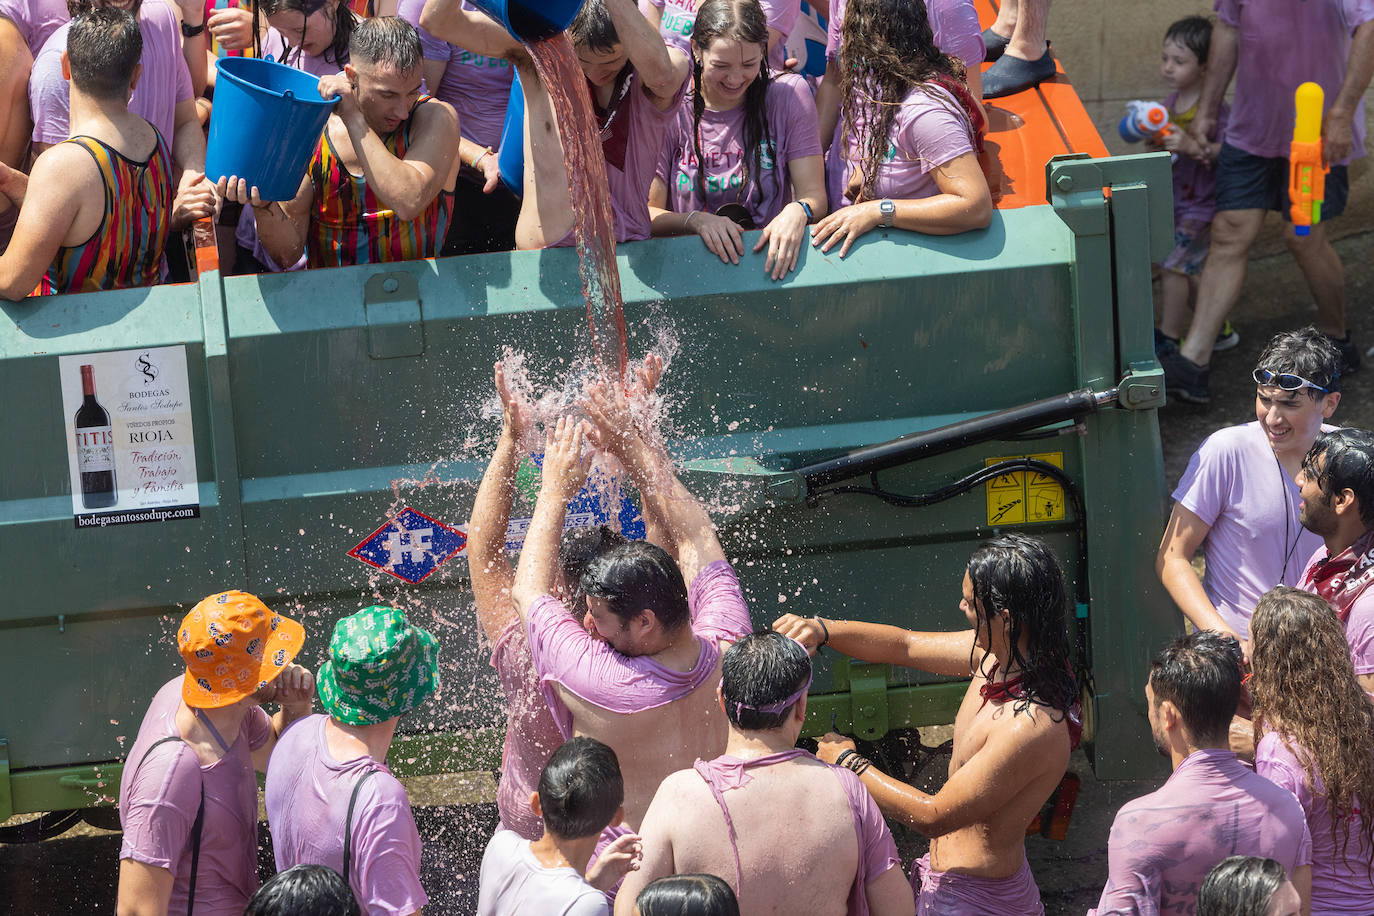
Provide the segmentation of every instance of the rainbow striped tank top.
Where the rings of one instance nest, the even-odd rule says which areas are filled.
[[[313,268],[410,260],[437,256],[445,235],[452,208],[453,189],[442,190],[416,220],[402,221],[377,198],[364,177],[351,174],[338,156],[326,128],[311,160],[309,173],[315,190],[307,238],[309,266]],[[409,144],[415,111],[430,98],[422,95],[405,122],[383,141],[386,149],[402,159]]]
[[[78,144],[91,155],[102,175],[105,193],[105,209],[101,224],[86,243],[70,247],[61,247],[34,294],[41,295],[94,291],[153,285],[161,281],[164,267],[164,252],[173,204],[172,159],[167,145],[159,132],[154,152],[144,163],[130,160],[108,145],[89,136],[78,136],[62,142]]]

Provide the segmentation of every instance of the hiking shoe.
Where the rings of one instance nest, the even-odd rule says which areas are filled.
[[[983,94],[985,99],[1002,97],[1032,88],[1045,80],[1052,78],[1056,73],[1055,59],[1047,43],[1046,50],[1039,59],[1031,61],[1004,54],[983,75]]]
[[[1001,57],[1010,41],[1010,37],[1004,37],[992,30],[992,28],[984,29],[981,35],[985,48],[985,60],[989,63],[995,62]]]
[[[1227,350],[1234,348],[1240,344],[1240,336],[1228,319],[1224,324],[1217,336],[1213,348],[1214,353]]]
[[[1166,347],[1156,355],[1165,372],[1166,396],[1190,403],[1201,405],[1210,404],[1209,383],[1210,366],[1200,366],[1183,356],[1177,347]]]
[[[1345,337],[1339,338],[1329,335],[1324,335],[1339,349],[1342,359],[1342,375],[1348,375],[1359,369],[1362,361],[1360,348],[1353,341],[1348,331]]]

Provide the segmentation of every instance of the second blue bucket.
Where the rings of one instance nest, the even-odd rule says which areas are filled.
[[[258,187],[262,200],[289,200],[294,198],[337,98],[326,100],[319,97],[317,77],[275,62],[253,58],[220,58],[208,139],[205,174],[213,183],[223,176],[235,175]]]
[[[505,27],[510,34],[524,42],[536,42],[566,29],[572,22],[583,4],[583,0],[467,0],[471,5],[485,13]]]

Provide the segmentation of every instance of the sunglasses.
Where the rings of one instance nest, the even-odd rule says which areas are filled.
[[[1252,374],[1254,381],[1260,386],[1275,386],[1285,391],[1297,391],[1307,387],[1323,393],[1330,393],[1329,389],[1295,374],[1289,373],[1277,373],[1264,369],[1255,369]]]

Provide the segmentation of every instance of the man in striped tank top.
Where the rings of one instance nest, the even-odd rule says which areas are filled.
[[[417,31],[406,20],[390,16],[365,20],[355,28],[350,41],[350,62],[342,73],[321,78],[319,88],[322,97],[340,96],[294,200],[266,203],[236,175],[221,180],[220,189],[227,199],[253,205],[260,242],[277,264],[294,264],[305,250],[309,268],[410,260],[437,256],[450,218],[458,161],[458,116],[448,104],[420,94],[423,55]]]
[[[169,228],[180,228],[214,212],[213,188],[188,196],[174,213],[172,162],[167,142],[148,121],[128,111],[129,99],[139,77],[143,39],[136,20],[122,9],[106,8],[87,11],[73,19],[61,66],[70,83],[71,138],[46,150],[37,160],[29,177],[10,171],[4,175],[5,194],[21,206],[11,243],[0,258],[0,298],[19,300],[29,295],[114,289],[158,283],[164,270],[163,250]]]

